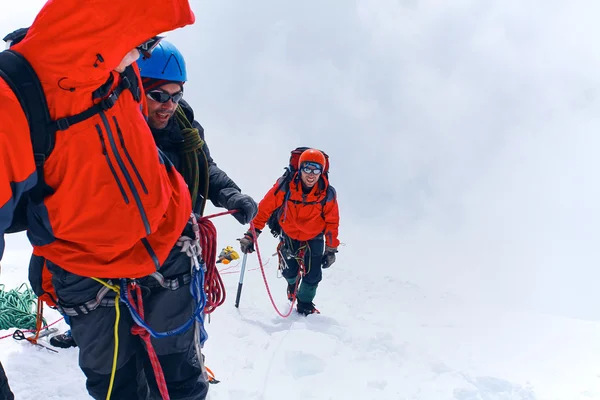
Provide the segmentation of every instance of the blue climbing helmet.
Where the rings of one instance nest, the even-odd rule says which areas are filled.
[[[181,82],[187,81],[187,74],[185,61],[179,50],[171,43],[163,39],[151,53],[151,57],[147,58],[141,55],[137,61],[138,66],[140,70],[140,74],[142,78],[150,78],[170,81]]]

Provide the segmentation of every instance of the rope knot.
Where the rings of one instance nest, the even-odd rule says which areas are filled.
[[[150,336],[149,332],[144,328],[136,324],[134,324],[131,329],[131,334],[133,335],[137,335],[141,337],[143,339]]]

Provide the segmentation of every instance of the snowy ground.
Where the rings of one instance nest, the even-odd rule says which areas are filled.
[[[211,386],[210,400],[241,399],[398,399],[433,400],[557,400],[600,399],[600,340],[600,324],[569,319],[466,304],[451,294],[430,291],[402,279],[400,270],[389,270],[389,275],[375,272],[369,275],[343,274],[345,267],[341,262],[327,271],[316,301],[323,314],[304,318],[294,314],[286,319],[279,317],[272,308],[255,257],[249,259],[240,309],[233,307],[238,273],[223,273],[229,296],[225,304],[216,311],[208,328],[209,339],[206,345],[207,364],[221,382]],[[88,398],[83,376],[77,366],[77,349],[62,350],[57,354],[9,338],[0,340],[0,356],[18,400],[49,399],[63,400]],[[26,281],[28,250],[25,238],[20,235],[9,236],[0,281],[10,288]],[[288,306],[283,294],[285,284],[276,278],[275,263],[272,259],[265,268],[279,308],[284,312]],[[51,310],[45,314],[50,322],[60,317]],[[235,272],[239,268],[233,267],[224,272]],[[1,336],[11,331],[0,331]]]
[[[225,304],[213,314],[205,350],[208,364],[222,383],[211,386],[210,400],[372,399],[377,400],[600,400],[600,251],[600,187],[598,183],[600,135],[600,53],[598,49],[600,1],[442,1],[410,0],[299,2],[264,0],[238,2],[191,0],[198,21],[192,26],[167,34],[187,58],[186,96],[204,127],[213,158],[245,191],[259,201],[276,180],[295,146],[315,146],[331,155],[331,181],[340,196],[340,239],[345,242],[332,269],[325,271],[316,302],[323,314],[283,319],[272,308],[254,255],[250,260],[240,309],[233,306],[238,276],[234,267],[222,276],[229,294]],[[54,353],[9,338],[0,340],[0,357],[18,399],[88,399],[75,348]],[[9,235],[0,281],[12,289],[26,281],[30,248],[23,235]],[[0,5],[2,34],[29,25],[46,0],[26,0]],[[218,220],[219,246],[234,245],[244,230],[231,216]],[[280,309],[287,307],[283,281],[276,278],[274,261],[265,269]],[[266,257],[272,252],[274,241],[266,235],[260,237]],[[60,317],[50,309],[45,315],[50,323]]]

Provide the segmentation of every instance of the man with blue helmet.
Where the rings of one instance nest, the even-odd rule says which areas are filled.
[[[241,224],[248,224],[257,213],[257,203],[248,195],[242,194],[241,190],[227,174],[219,168],[212,158],[205,139],[204,129],[194,118],[193,110],[183,98],[184,84],[187,80],[186,63],[180,51],[170,42],[162,40],[152,53],[152,57],[147,59],[142,56],[137,60],[148,106],[148,123],[158,147],[164,152],[184,178],[189,187],[195,213],[202,215],[206,202],[209,198],[216,207],[223,207],[229,210],[241,210],[233,215]]]

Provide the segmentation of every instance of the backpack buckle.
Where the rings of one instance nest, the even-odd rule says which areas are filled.
[[[62,118],[56,121],[56,122],[58,129],[62,131],[67,130],[70,126],[70,124],[67,118]]]
[[[122,76],[121,80],[120,85],[123,90],[127,89],[131,87],[131,83],[127,76]]]
[[[114,92],[112,92],[108,97],[102,100],[100,104],[103,111],[105,111],[113,107],[118,99],[118,95]]]

